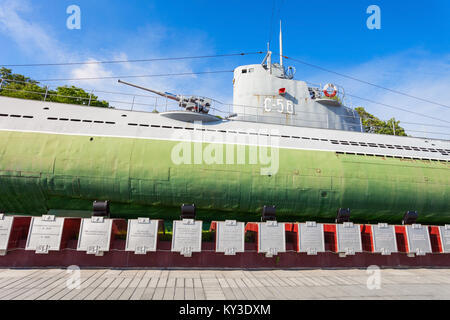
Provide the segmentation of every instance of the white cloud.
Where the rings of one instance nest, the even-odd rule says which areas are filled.
[[[27,0],[6,0],[0,4],[0,32],[11,39],[18,46],[22,53],[28,54],[29,62],[68,62],[114,60],[123,60],[141,58],[151,58],[204,55],[212,52],[205,35],[200,33],[186,34],[178,34],[176,30],[155,23],[141,27],[132,34],[127,36],[115,50],[104,53],[106,49],[99,52],[92,52],[97,48],[81,48],[76,51],[66,49],[70,45],[52,36],[52,27],[35,22],[32,16],[36,8]],[[53,78],[59,79],[76,78],[92,78],[133,75],[148,75],[178,73],[188,73],[204,69],[214,68],[198,60],[177,60],[169,62],[127,63],[117,64],[93,64],[66,66],[57,68],[37,70],[40,79]],[[142,86],[162,91],[168,91],[179,94],[191,94],[206,95],[216,98],[228,100],[226,92],[231,92],[232,85],[228,83],[230,90],[223,90],[224,77],[200,76],[190,75],[177,77],[148,77],[124,79]],[[100,91],[135,93],[139,95],[151,94],[118,84],[116,79],[98,80],[68,81],[48,82],[49,86],[54,86],[67,84],[82,87],[89,91],[93,89]],[[131,102],[131,98],[125,95],[121,96],[99,92],[98,96],[102,99]],[[154,105],[154,98],[136,97],[136,103]],[[129,104],[116,104],[119,107],[129,107]]]
[[[193,34],[179,35],[176,31],[160,25],[144,26],[126,38],[125,42],[108,56],[100,57],[96,55],[96,60],[122,60],[162,58],[186,56],[195,56],[213,54],[208,44],[208,40],[202,35]],[[211,75],[195,75],[152,77],[121,78],[124,80],[140,86],[164,92],[186,95],[201,95],[228,102],[232,102],[232,74],[213,74]],[[152,75],[190,73],[198,71],[206,71],[231,68],[221,66],[220,60],[215,60],[211,66],[211,60],[195,59],[187,59],[185,60],[158,61],[139,63],[106,64],[101,66],[97,76],[106,72],[115,76],[140,75]],[[75,84],[85,88],[87,84],[98,90],[131,93],[139,95],[153,95],[147,92],[117,83],[117,79],[107,79],[92,81],[80,81]],[[135,97],[135,101],[141,110],[154,110],[154,94],[153,98]],[[127,101],[127,105],[115,103],[116,107],[129,107],[132,100],[129,96],[117,96],[99,93],[99,96],[106,100]],[[78,78],[78,75],[87,74],[85,66],[78,66],[71,71],[72,77]],[[158,97],[160,103],[165,105],[165,100]],[[90,74],[95,74],[95,69],[89,68]],[[138,104],[148,104],[148,106]]]
[[[69,57],[69,55],[61,49],[61,44],[52,37],[50,31],[30,19],[23,18],[32,13],[32,4],[26,0],[5,0],[0,5],[0,32],[10,37],[21,49],[34,57],[40,56],[51,61],[60,61]]]
[[[85,64],[71,70],[71,78],[83,78],[87,79],[92,78],[109,77],[113,76],[113,72],[104,68],[104,66],[100,64],[96,64],[97,60],[91,58],[86,62],[90,62],[92,64]],[[97,85],[101,85],[101,80],[84,80],[83,83],[94,87]]]

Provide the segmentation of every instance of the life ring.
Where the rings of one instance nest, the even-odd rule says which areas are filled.
[[[326,96],[330,98],[332,98],[336,96],[337,94],[337,87],[333,84],[328,84],[324,87],[323,91],[325,95]],[[334,89],[332,90],[334,91],[330,94],[328,90],[330,88]]]

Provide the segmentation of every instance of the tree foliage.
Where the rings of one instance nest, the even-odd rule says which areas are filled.
[[[45,86],[40,86],[38,82],[20,74],[13,74],[11,69],[0,68],[0,78],[3,79],[2,85],[0,89],[0,96],[4,96],[16,98],[35,100],[45,100],[50,102],[54,102],[72,104],[101,107],[110,107],[107,101],[98,100],[98,97],[89,93],[82,89],[74,86],[62,86],[56,88],[56,90],[47,90]]]
[[[373,115],[369,113],[362,107],[358,107],[354,109],[356,110],[361,118],[362,122],[365,132],[389,135],[403,136],[407,136],[404,129],[400,125],[400,121],[396,121],[395,118],[391,118],[390,120],[386,121],[381,120]]]

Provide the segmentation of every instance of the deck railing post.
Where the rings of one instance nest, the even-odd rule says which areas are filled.
[[[46,86],[46,90],[44,98],[44,102],[45,102],[48,94],[48,86]]]
[[[92,98],[93,90],[92,90],[89,96],[89,99],[88,106],[90,106]]]

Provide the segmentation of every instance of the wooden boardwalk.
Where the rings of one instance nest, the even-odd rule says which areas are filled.
[[[64,269],[39,269],[21,270],[1,269],[0,274],[0,300],[105,300],[186,300],[245,300],[332,299],[450,299],[450,269],[388,269],[380,270],[380,289],[368,288],[367,283],[374,285],[372,274],[362,269],[338,270],[162,270],[80,270],[79,287],[70,289],[68,285],[74,286],[74,274]]]

